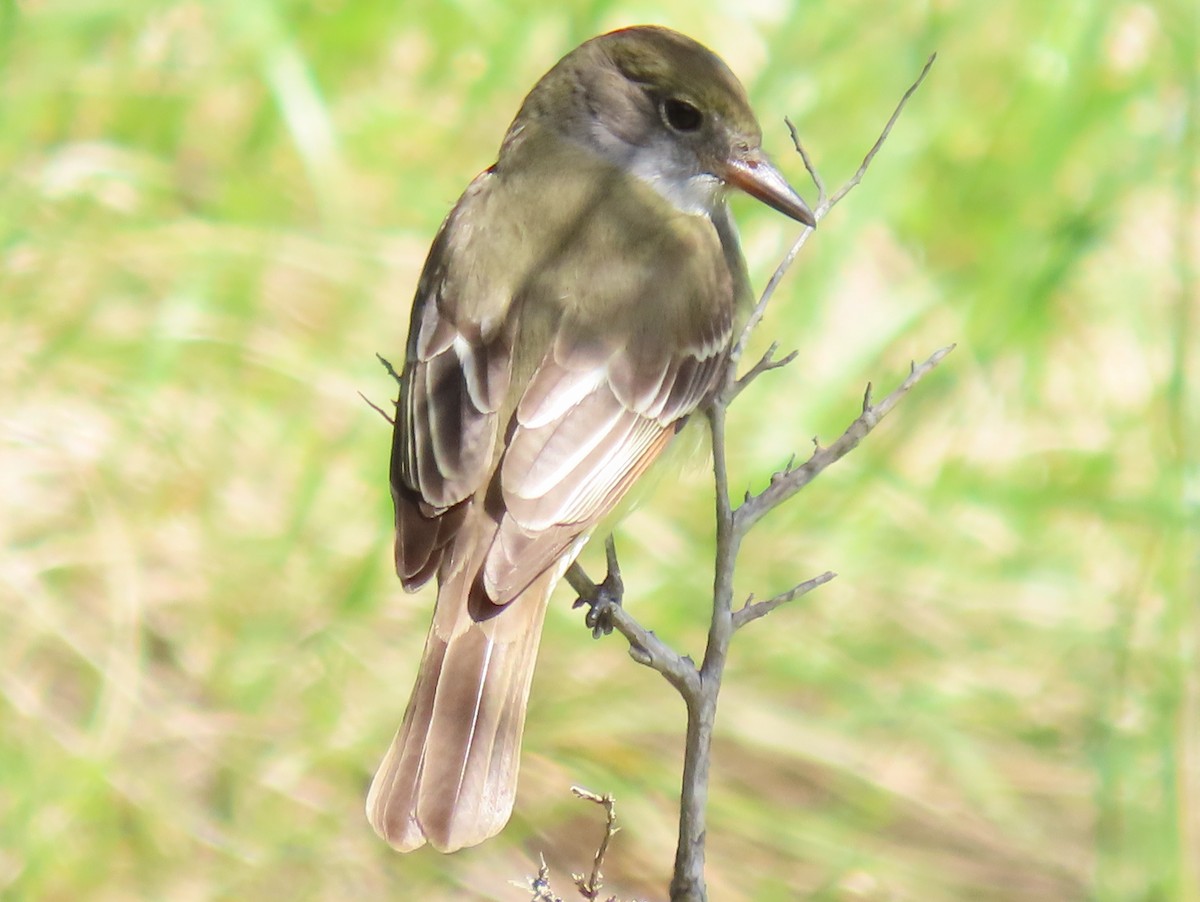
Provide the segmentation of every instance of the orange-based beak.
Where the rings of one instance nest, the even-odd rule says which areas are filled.
[[[732,157],[726,162],[720,175],[725,182],[741,190],[787,216],[810,227],[815,227],[816,221],[812,211],[781,174],[759,150],[751,150]]]

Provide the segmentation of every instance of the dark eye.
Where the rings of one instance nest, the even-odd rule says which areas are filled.
[[[662,115],[665,122],[673,129],[679,132],[688,133],[697,131],[703,123],[703,115],[700,110],[689,102],[676,98],[669,98],[662,103]]]

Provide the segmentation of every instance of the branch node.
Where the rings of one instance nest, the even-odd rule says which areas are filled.
[[[631,659],[643,666],[654,668],[654,660],[649,651],[639,644],[631,642],[628,647],[628,653]]]
[[[793,350],[784,357],[778,360],[773,357],[778,349],[778,342],[773,342],[755,365],[742,376],[726,386],[721,395],[721,401],[727,406],[732,400],[749,386],[753,381],[766,372],[784,367],[793,362],[798,357],[798,350]]]

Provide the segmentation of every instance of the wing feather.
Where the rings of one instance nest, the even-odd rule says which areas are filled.
[[[464,503],[487,483],[494,462],[500,410],[511,380],[513,323],[502,314],[509,301],[502,294],[481,296],[468,268],[470,228],[454,228],[470,218],[474,205],[486,202],[493,175],[486,171],[473,183],[440,230],[421,277],[411,319],[408,353],[402,377],[392,457],[391,480],[396,512],[395,566],[406,589],[414,590],[435,574],[464,516]]]
[[[515,597],[579,535],[588,531],[615,507],[632,484],[662,452],[679,425],[714,389],[724,364],[731,326],[726,324],[726,340],[714,342],[707,335],[695,344],[658,357],[632,354],[628,346],[612,347],[605,358],[592,341],[583,343],[577,357],[563,331],[535,373],[516,412],[516,421],[499,470],[503,504],[497,533],[484,563],[484,585],[494,604],[504,604]]]

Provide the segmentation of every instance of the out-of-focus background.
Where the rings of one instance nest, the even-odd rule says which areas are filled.
[[[747,84],[775,159],[813,197],[782,120],[791,116],[831,187],[848,177],[931,50],[941,56],[862,185],[825,221],[788,277],[757,339],[800,350],[797,363],[758,382],[732,413],[732,482],[739,493],[851,421],[868,379],[882,392],[939,345],[959,347],[857,451],[762,526],[741,561],[739,592],[766,595],[828,568],[838,580],[738,636],[723,697],[710,812],[710,879],[715,900],[1197,900],[1200,863],[1200,430],[1197,10],[1193,1],[1029,3],[567,2],[3,0],[0,16],[0,897],[43,900],[524,899],[515,885],[545,857],[565,894],[570,872],[588,869],[601,828],[600,811],[569,796],[571,783],[617,794],[621,826],[605,870],[613,893],[661,900],[672,861],[683,714],[665,682],[629,660],[619,639],[593,643],[561,590],[550,616],[530,709],[516,817],[498,840],[452,856],[391,853],[361,815],[366,785],[404,710],[433,596],[404,596],[390,569],[389,428],[356,394],[386,406],[395,389],[373,354],[401,358],[412,288],[433,232],[468,180],[489,162],[526,89],[563,54],[589,35],[652,21],[682,29],[720,52]],[[701,652],[712,547],[711,478],[701,466],[657,491],[618,531],[632,610],[679,649]],[[795,225],[749,201],[734,202],[759,287],[796,233]]]

